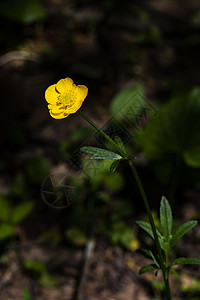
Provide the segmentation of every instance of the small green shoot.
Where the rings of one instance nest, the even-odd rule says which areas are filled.
[[[200,264],[200,258],[186,258],[182,257],[174,260],[169,263],[169,253],[171,249],[176,243],[182,237],[195,226],[197,225],[197,221],[195,220],[187,222],[182,225],[172,234],[173,224],[173,218],[171,208],[167,199],[163,196],[161,200],[160,207],[160,222],[162,230],[161,234],[157,229],[157,233],[160,245],[165,254],[165,267],[168,275],[169,271],[173,275],[178,275],[178,273],[171,267],[175,265],[186,264]],[[153,260],[155,264],[149,264],[144,266],[140,269],[139,274],[142,274],[150,271],[157,270],[161,269],[160,265],[159,265],[157,257],[150,251],[146,249],[140,249],[136,252],[145,257]],[[152,230],[150,225],[148,222],[140,221],[136,221],[137,225],[145,231],[153,238],[154,238]]]

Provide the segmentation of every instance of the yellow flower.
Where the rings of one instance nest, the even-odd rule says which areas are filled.
[[[88,89],[85,85],[80,85],[76,86],[73,82],[73,80],[68,77],[67,78],[59,80],[57,84],[52,84],[54,85],[49,86],[45,92],[45,98],[48,103],[49,103],[48,106],[49,112],[52,117],[56,119],[61,119],[65,118],[70,114],[75,113],[81,106],[88,93]]]

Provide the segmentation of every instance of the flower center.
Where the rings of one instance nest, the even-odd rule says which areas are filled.
[[[76,101],[76,96],[74,92],[75,91],[67,90],[67,91],[60,95],[59,98],[59,102],[56,104],[60,106],[60,109],[64,109],[71,108],[73,106]]]
[[[70,94],[66,94],[64,97],[64,101],[66,105],[70,103],[71,101],[70,102],[71,98],[71,95]]]

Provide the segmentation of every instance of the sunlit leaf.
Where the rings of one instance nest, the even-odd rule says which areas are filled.
[[[91,147],[85,146],[79,149],[81,150],[81,151],[91,155],[90,158],[91,159],[104,159],[117,160],[122,159],[122,156],[118,154],[108,150],[95,147]]]
[[[116,160],[111,164],[110,169],[111,174],[112,173],[115,172],[116,168],[117,168],[120,162],[120,160]]]

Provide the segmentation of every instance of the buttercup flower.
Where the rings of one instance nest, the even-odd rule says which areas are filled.
[[[48,103],[49,103],[48,106],[49,112],[52,117],[56,119],[61,119],[65,118],[70,114],[75,113],[81,106],[88,93],[88,89],[85,85],[80,85],[76,86],[73,82],[73,80],[68,77],[67,78],[59,80],[57,84],[52,84],[54,85],[49,86],[45,92],[45,98]]]

